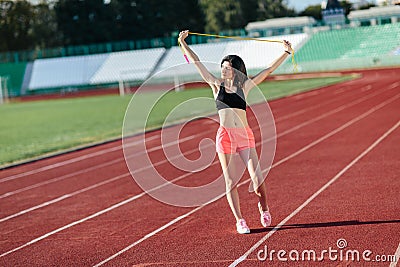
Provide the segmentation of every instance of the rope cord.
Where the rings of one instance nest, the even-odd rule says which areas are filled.
[[[264,42],[284,43],[283,41],[279,40],[272,40],[253,38],[249,37],[229,36],[225,36],[210,34],[200,33],[192,32],[188,32],[188,34],[193,35],[203,36],[219,38],[233,39],[240,40],[250,40]],[[295,60],[294,56],[295,52],[293,48],[291,52],[292,63],[294,70],[294,72],[297,72],[297,64],[295,61]],[[190,62],[182,47],[181,46],[180,42],[178,40],[179,47],[180,47],[185,59],[186,59],[187,63],[191,63]]]

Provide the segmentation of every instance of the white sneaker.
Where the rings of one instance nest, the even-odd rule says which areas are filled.
[[[258,201],[258,206],[261,217],[260,220],[263,227],[267,227],[271,225],[272,220],[271,215],[269,212],[270,211],[263,211],[262,208],[261,204]]]
[[[246,223],[247,222],[243,219],[240,219],[236,224],[237,232],[240,234],[246,234],[250,233],[250,230]]]

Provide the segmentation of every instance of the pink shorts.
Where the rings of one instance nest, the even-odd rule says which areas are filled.
[[[228,128],[220,126],[217,132],[216,139],[216,152],[220,153],[229,154],[233,154],[248,148],[255,148],[255,142],[254,135],[250,127],[242,128]]]

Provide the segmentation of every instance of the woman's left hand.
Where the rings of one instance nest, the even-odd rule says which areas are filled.
[[[181,31],[179,34],[178,41],[181,43],[186,39],[189,33],[189,31],[187,30],[183,30],[185,31]]]

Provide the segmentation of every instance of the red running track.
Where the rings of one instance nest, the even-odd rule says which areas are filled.
[[[277,148],[273,166],[267,178],[270,208],[274,224],[266,230],[260,227],[256,196],[248,193],[248,175],[244,173],[239,190],[242,212],[253,232],[248,235],[235,234],[235,222],[224,197],[197,208],[181,208],[160,203],[143,192],[130,176],[123,157],[120,141],[110,143],[2,170],[0,174],[0,266],[257,266],[391,266],[390,255],[400,256],[400,209],[398,200],[400,155],[400,81],[397,74],[399,69],[362,71],[362,78],[277,100],[270,103],[275,119],[277,131]],[[146,133],[146,146],[151,150],[149,156],[166,179],[188,187],[205,184],[218,177],[221,172],[218,160],[214,158],[211,165],[201,172],[190,174],[173,167],[165,157],[161,146],[160,131]],[[217,124],[205,119],[192,122],[181,131],[179,147],[190,160],[199,157],[198,142],[205,138],[214,138]],[[268,141],[260,139],[259,130],[251,114],[249,120],[254,129],[258,148]],[[143,136],[136,136],[129,142],[134,148]],[[144,151],[137,151],[132,160],[140,161]],[[143,175],[150,171],[150,166],[143,166]]]

